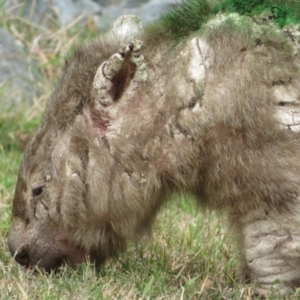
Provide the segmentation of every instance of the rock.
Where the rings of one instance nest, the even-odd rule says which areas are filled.
[[[1,98],[3,99],[4,107],[8,108],[14,104],[19,104],[25,101],[31,101],[35,94],[37,87],[32,71],[33,65],[27,53],[23,50],[21,46],[17,45],[13,37],[6,31],[0,28],[0,86]]]
[[[47,0],[32,1],[30,0],[10,0],[5,2],[4,9],[11,14],[19,16],[29,21],[46,27],[54,16],[54,13],[51,7],[51,1]]]
[[[141,1],[133,0],[123,0],[122,2],[122,6],[125,8],[134,8],[139,7],[143,4],[150,2],[152,1],[146,0],[139,0]],[[162,0],[161,2],[163,2]]]
[[[103,8],[101,15],[96,17],[94,20],[95,20],[95,22],[97,29],[102,30],[109,28],[113,22],[115,20],[123,14],[123,12],[120,6],[114,5],[110,5],[110,6]]]
[[[165,1],[157,0],[151,0],[153,1],[145,0],[138,1],[136,0],[124,0],[122,1],[112,1],[116,3],[119,2],[118,4],[108,5],[108,0],[105,4],[101,14],[97,19],[96,26],[99,30],[103,30],[109,28],[114,21],[119,17],[124,14],[129,15],[137,15],[141,20],[143,25],[155,20],[162,14],[168,11],[183,1],[181,0],[163,0]]]
[[[81,1],[67,0],[62,1],[60,0],[52,0],[59,22],[61,26],[64,26],[70,23],[80,16],[82,16],[82,19],[85,20],[89,17],[94,17],[92,16],[96,15],[101,12],[102,8],[101,6],[93,1],[89,0],[79,0]]]
[[[53,22],[53,18],[57,20],[59,26],[64,26],[72,22],[81,15],[84,22],[88,17],[92,17],[96,15],[101,12],[102,8],[103,7],[91,0],[63,0],[65,1],[57,0],[41,0],[37,1],[25,0],[11,0],[6,2],[4,9],[16,15],[20,16],[44,27],[48,27],[49,24]]]
[[[3,7],[7,13],[21,17],[29,24],[35,24],[36,28],[48,29],[53,30],[53,21],[56,21],[59,28],[68,25],[76,20],[79,22],[86,22],[87,18],[92,18],[97,29],[102,30],[108,29],[116,19],[123,15],[137,15],[141,20],[143,25],[158,18],[160,14],[167,11],[173,6],[183,1],[181,0],[80,0],[40,0],[36,1],[28,0],[6,0]],[[21,43],[16,40],[11,34],[3,29],[0,29],[0,95],[4,101],[7,108],[12,102],[13,104],[27,102],[31,103],[36,95],[38,89],[37,85],[37,81],[32,70],[35,67],[28,53]],[[133,37],[140,30],[141,24],[133,24],[132,26],[128,23],[126,27],[122,27],[122,31],[126,30],[126,36],[131,30]],[[82,16],[81,20],[77,19]]]
[[[141,19],[143,24],[146,24],[155,20],[163,13],[167,11],[162,3],[158,4],[156,4],[151,2],[144,5],[138,10],[138,14]]]

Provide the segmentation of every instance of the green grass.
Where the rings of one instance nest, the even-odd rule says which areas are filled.
[[[254,286],[240,283],[237,275],[238,265],[238,254],[222,219],[211,213],[200,212],[195,207],[193,202],[183,198],[176,199],[161,211],[154,225],[152,236],[144,239],[137,245],[129,245],[128,251],[120,255],[118,259],[109,259],[101,270],[95,270],[92,265],[81,265],[75,270],[63,266],[58,273],[46,274],[40,270],[34,273],[23,268],[13,261],[7,247],[7,234],[9,226],[13,195],[19,166],[26,142],[39,123],[45,103],[53,84],[61,73],[64,55],[77,44],[86,38],[95,36],[94,26],[88,23],[80,27],[75,25],[68,28],[59,29],[54,26],[47,32],[19,18],[5,14],[0,9],[0,26],[8,30],[30,50],[35,36],[41,34],[39,51],[31,53],[37,63],[37,72],[44,77],[43,83],[45,91],[32,107],[17,113],[0,108],[0,266],[0,299],[48,299],[80,300],[85,299],[195,299],[256,299]],[[300,299],[300,290],[299,290],[287,299]],[[186,27],[179,34],[185,34]],[[268,299],[277,299],[275,295]],[[0,103],[4,100],[0,95]]]
[[[277,23],[281,28],[287,25],[296,24],[300,24],[300,2],[297,0],[286,0],[288,1],[277,0],[226,0],[218,6],[217,11],[236,12],[243,15],[254,15],[261,14],[265,12],[269,13],[270,17],[274,18],[275,23]]]
[[[164,41],[168,40],[176,43],[185,38],[192,32],[199,30],[203,24],[207,21],[213,12],[212,6],[209,3],[209,1],[203,0],[185,0],[183,5],[179,5],[172,10],[161,17],[157,22],[150,24],[146,26],[146,31],[147,29],[149,39],[146,43],[151,45],[157,43],[157,41]]]

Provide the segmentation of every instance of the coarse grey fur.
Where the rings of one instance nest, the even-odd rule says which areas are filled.
[[[128,240],[136,240],[151,228],[154,217],[164,202],[175,192],[185,193],[197,199],[198,205],[227,213],[238,236],[238,244],[244,259],[246,276],[259,282],[258,293],[265,294],[278,278],[283,284],[275,283],[280,293],[285,294],[291,287],[300,286],[300,240],[299,235],[300,211],[300,143],[296,117],[300,93],[299,82],[299,58],[297,45],[291,37],[272,24],[257,25],[249,18],[233,14],[225,16],[220,15],[211,20],[199,31],[173,46],[163,41],[153,42],[146,31],[139,34],[133,39],[110,32],[89,44],[79,47],[67,61],[62,78],[49,101],[42,124],[27,146],[21,166],[13,206],[12,224],[9,235],[9,247],[18,262],[29,267],[36,265],[50,270],[66,259],[73,266],[89,257],[99,265],[107,257],[124,250]],[[289,124],[288,114],[293,116]]]

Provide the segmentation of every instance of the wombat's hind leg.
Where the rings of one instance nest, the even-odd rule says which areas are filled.
[[[146,81],[146,67],[144,62],[144,58],[139,52],[144,48],[142,40],[134,40],[128,44],[121,44],[118,53],[114,53],[108,60],[101,64],[96,73],[93,83],[93,88],[97,101],[103,106],[108,106],[112,104],[120,94],[120,90],[124,89],[124,87],[132,78],[134,82]],[[134,77],[130,74],[134,72]]]
[[[246,267],[246,277],[256,280],[258,284],[257,292],[261,295],[266,295],[272,290],[282,296],[289,293],[292,289],[299,286],[300,280],[300,210],[298,206],[300,201],[299,197],[295,202],[294,213],[282,213],[267,211],[261,208],[256,210],[250,211],[246,217],[242,219],[238,225],[241,230],[241,234],[244,256]]]

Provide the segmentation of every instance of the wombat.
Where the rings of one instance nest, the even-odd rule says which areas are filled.
[[[98,39],[78,48],[66,62],[63,74],[48,103],[42,123],[28,144],[21,165],[13,204],[12,221],[8,239],[10,250],[16,261],[27,267],[38,266],[50,271],[65,261],[74,266],[89,259],[99,265],[108,257],[126,249],[127,240],[136,240],[149,230],[158,210],[175,193],[183,193],[196,199],[199,206],[226,213],[238,239],[247,278],[257,280],[259,293],[266,294],[272,286],[283,294],[300,283],[300,203],[299,70],[299,47],[292,30],[287,32],[279,29],[273,22],[264,23],[235,13],[217,15],[203,21],[200,29],[180,39],[173,39],[161,24],[140,30],[135,17],[123,17],[111,31],[102,35]],[[185,15],[176,21],[185,22]]]

